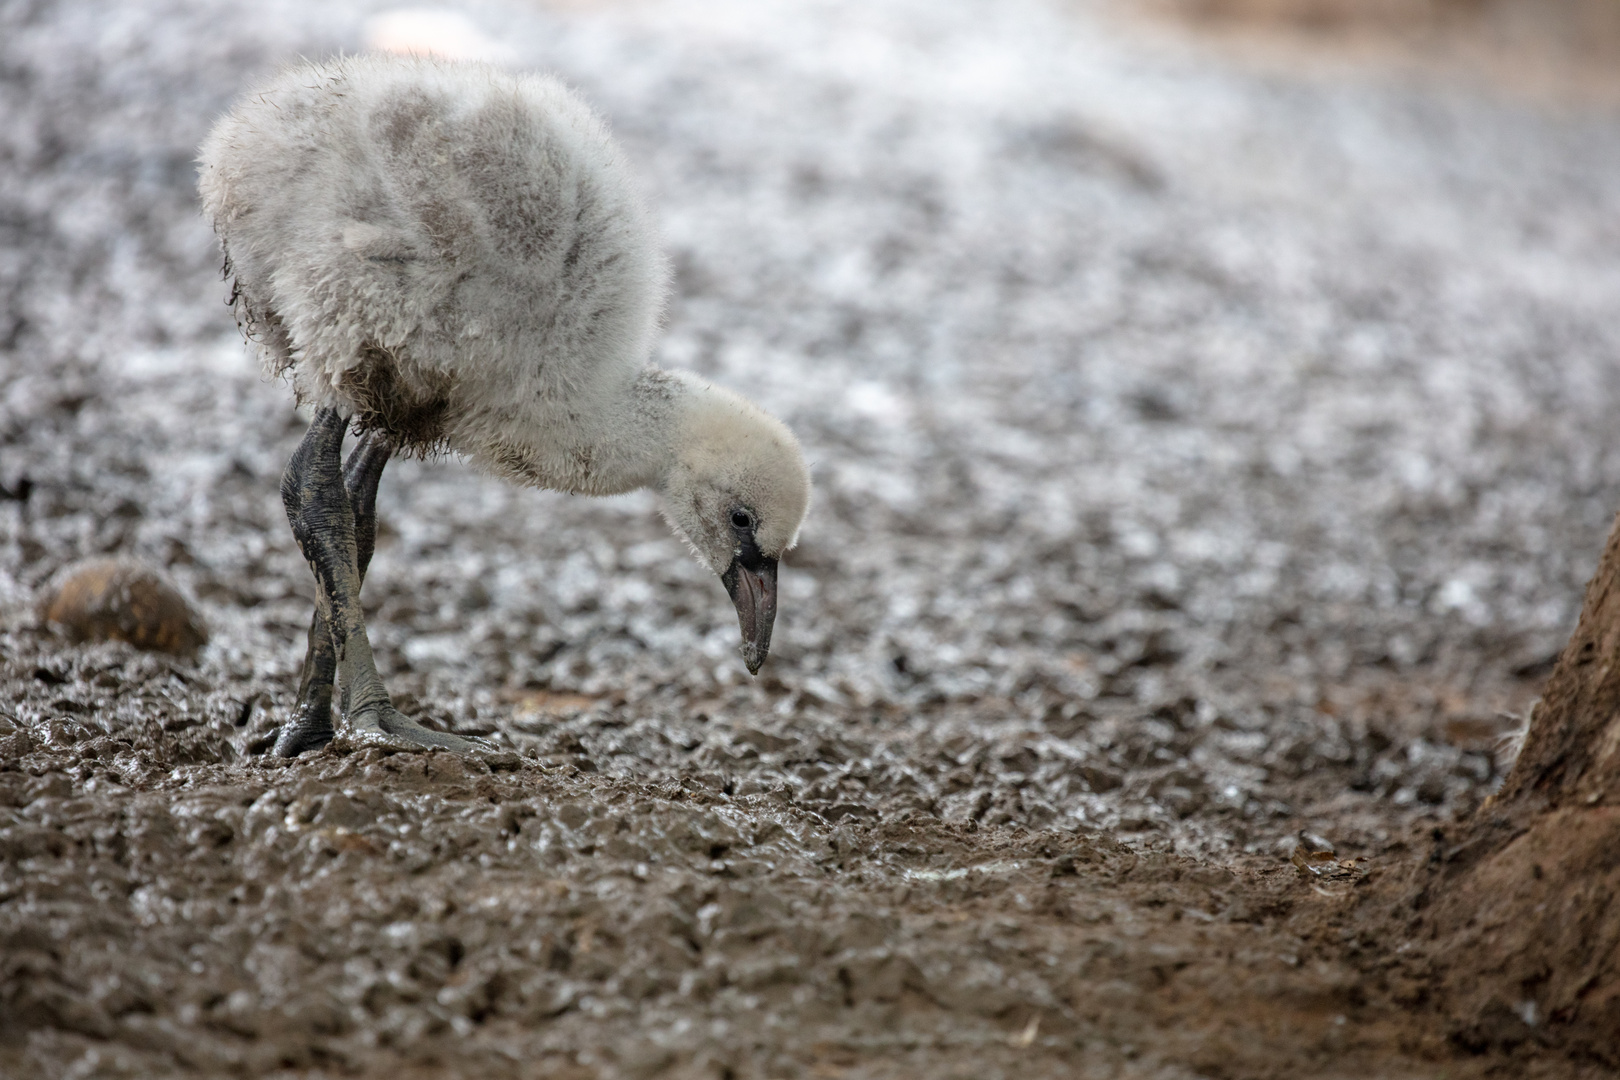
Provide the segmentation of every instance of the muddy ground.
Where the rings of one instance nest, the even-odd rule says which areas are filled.
[[[1532,1009],[1516,1039],[1469,1039],[1435,1010],[1421,943],[1358,937],[1342,915],[1355,895],[1492,792],[1509,760],[1498,737],[1517,726],[1569,630],[1619,497],[1619,132],[1613,114],[1366,74],[1254,71],[1183,42],[1141,39],[1088,5],[1023,2],[486,4],[468,10],[514,64],[558,71],[606,112],[644,178],[677,271],[661,361],[695,368],[777,410],[805,440],[818,490],[801,549],[786,562],[776,652],[758,681],[745,676],[726,595],[667,535],[648,496],[592,501],[502,487],[450,461],[390,465],[367,598],[380,665],[404,708],[506,748],[489,760],[332,749],[289,763],[264,754],[293,697],[313,588],[278,505],[277,478],[303,427],[284,387],[260,379],[230,323],[216,249],[195,208],[191,157],[210,121],[253,80],[288,58],[360,47],[372,6],[293,0],[261,5],[16,2],[0,7],[0,1024],[0,1075],[1429,1077],[1607,1075],[1542,1044]],[[212,640],[190,660],[65,640],[34,607],[61,567],[104,553],[164,566],[206,617]]]

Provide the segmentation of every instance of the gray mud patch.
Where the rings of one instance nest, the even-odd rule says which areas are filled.
[[[0,936],[7,954],[5,997],[12,1066],[39,1075],[265,1074],[315,1069],[324,1074],[643,1076],[947,1075],[958,1064],[978,1075],[1188,1075],[1214,1066],[1256,1076],[1306,1050],[1330,1065],[1318,1075],[1359,1075],[1388,1054],[1346,1021],[1360,1006],[1353,969],[1310,959],[1308,941],[1288,925],[1295,908],[1325,902],[1288,869],[1248,875],[1171,854],[1142,851],[1104,836],[948,824],[935,819],[836,825],[775,795],[725,796],[694,782],[652,784],[522,760],[325,752],[292,764],[184,765],[181,742],[155,734],[147,751],[61,723],[10,735],[20,768],[0,775],[5,859],[16,872],[0,893]]]
[[[445,461],[390,465],[366,599],[378,660],[402,710],[501,745],[493,760],[328,751],[288,765],[264,755],[295,691],[313,588],[280,509],[276,481],[303,428],[284,386],[261,381],[229,322],[217,251],[194,206],[194,147],[235,94],[285,58],[356,48],[366,8],[290,0],[255,15],[190,3],[84,3],[0,7],[0,827],[0,1072],[19,1075],[1162,1076],[1571,1075],[1527,1049],[1467,1057],[1429,1013],[1424,972],[1384,962],[1398,943],[1340,934],[1340,907],[1427,831],[1471,811],[1499,784],[1515,728],[1566,635],[1620,493],[1615,250],[1620,142],[1611,119],[1352,79],[1289,80],[1123,39],[1078,8],[1015,3],[479,9],[525,65],[557,71],[605,110],[650,190],[677,284],[659,357],[759,398],[801,434],[813,463],[817,496],[801,547],[784,562],[777,650],[758,681],[743,673],[725,592],[668,537],[648,496],[596,501],[514,490]],[[62,566],[105,555],[159,565],[202,610],[210,642],[191,662],[55,637],[32,612]]]

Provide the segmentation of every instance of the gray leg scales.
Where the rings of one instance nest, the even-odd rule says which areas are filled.
[[[441,748],[464,752],[493,748],[485,742],[428,729],[395,710],[375,668],[359,600],[360,588],[375,536],[374,502],[376,482],[388,457],[386,446],[361,443],[344,469],[340,452],[347,421],[333,409],[321,410],[283,475],[282,496],[296,540],[317,578],[317,605],[299,703],[293,719],[277,741],[276,752],[287,757],[330,740],[331,672],[336,674],[346,737],[352,741],[404,749]]]
[[[337,662],[329,628],[318,604],[308,632],[306,655],[298,696],[291,718],[281,728],[273,752],[281,757],[294,757],[304,751],[323,747],[335,737],[331,714]],[[361,439],[343,466],[344,487],[354,516],[358,576],[362,584],[374,550],[376,518],[375,503],[380,478],[392,452],[387,440],[375,432],[368,432]]]

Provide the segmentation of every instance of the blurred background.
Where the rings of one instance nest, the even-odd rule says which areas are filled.
[[[366,3],[11,0],[0,9],[0,599],[12,655],[68,663],[98,724],[149,722],[154,706],[120,698],[121,653],[68,648],[36,625],[33,600],[60,567],[90,554],[131,554],[166,568],[197,601],[213,632],[197,684],[162,705],[200,762],[257,753],[294,691],[312,590],[278,504],[277,478],[303,427],[285,387],[262,380],[230,321],[218,249],[196,210],[194,148],[229,102],[284,62],[365,48],[424,49],[560,74],[606,114],[643,180],[676,270],[660,363],[689,367],[762,401],[800,433],[818,490],[802,547],[785,566],[777,654],[760,682],[746,680],[725,595],[666,534],[649,495],[594,502],[507,488],[448,461],[391,465],[381,493],[382,536],[366,593],[383,670],[407,708],[607,773],[711,777],[731,790],[779,790],[821,811],[1115,828],[1202,851],[1261,850],[1307,826],[1373,845],[1404,815],[1466,811],[1495,785],[1506,762],[1496,738],[1517,725],[1568,632],[1619,499],[1620,130],[1612,101],[1620,6],[1601,0],[1167,0],[1138,5],[1054,0],[482,3],[422,10]],[[15,707],[49,712],[61,690]]]
[[[1408,69],[1472,77],[1479,84],[1504,92],[1613,97],[1620,51],[1620,8],[1610,0],[1152,0],[1140,9],[1147,17],[1183,21],[1200,33],[1254,40],[1269,37],[1284,50],[1310,51],[1363,61],[1375,57],[1402,62]]]

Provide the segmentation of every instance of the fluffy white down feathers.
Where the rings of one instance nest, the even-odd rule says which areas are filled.
[[[245,98],[215,126],[200,150],[200,191],[235,278],[237,315],[271,373],[289,372],[300,400],[336,406],[365,426],[385,428],[406,451],[446,447],[515,482],[587,494],[609,494],[649,485],[664,493],[666,516],[712,569],[723,571],[735,546],[722,524],[739,504],[757,516],[759,548],[772,557],[793,544],[809,500],[809,476],[792,433],[762,410],[687,373],[662,371],[647,364],[665,295],[666,268],[641,198],[606,127],[590,108],[554,78],[506,73],[480,64],[370,54],[291,68]]]

